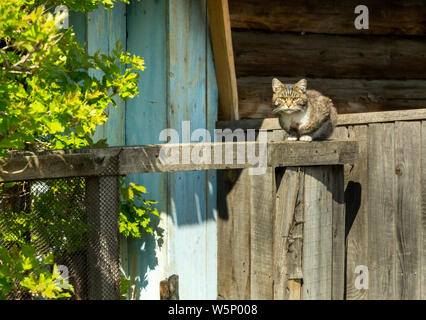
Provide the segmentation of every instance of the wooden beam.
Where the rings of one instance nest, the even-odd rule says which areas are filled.
[[[426,120],[426,109],[414,109],[412,110],[384,111],[382,112],[355,113],[351,114],[342,114],[338,115],[338,126],[355,125],[375,123],[383,123],[401,121]],[[263,118],[261,119],[245,119],[237,121],[221,121],[217,122],[217,128],[228,128],[232,130],[239,128],[245,130],[249,129],[264,130],[282,130],[282,129],[277,118]]]
[[[207,0],[211,36],[215,65],[217,82],[219,94],[219,111],[218,116],[220,120],[238,120],[238,97],[232,41],[231,30],[228,6],[228,0]]]
[[[71,177],[78,176],[93,176],[105,174],[113,160],[118,157],[119,163],[118,175],[123,175],[141,173],[228,169],[253,168],[259,167],[259,163],[249,163],[246,150],[255,150],[258,156],[262,146],[259,142],[226,142],[224,143],[198,143],[136,146],[73,150],[59,150],[47,153],[31,155],[16,155],[10,158],[0,159],[0,182]],[[357,141],[339,140],[306,143],[300,142],[270,142],[265,145],[266,167],[291,166],[306,166],[329,165],[352,163],[357,160],[358,146]],[[177,154],[179,158],[176,162],[164,162],[162,155],[162,149],[170,155]],[[211,163],[203,163],[199,161],[194,161],[194,155],[200,154],[211,155]],[[192,155],[191,160],[184,164],[181,159],[190,159],[185,155]],[[244,151],[242,160],[238,156],[238,150]]]
[[[426,43],[423,38],[401,38],[382,36],[367,36],[359,37],[336,35],[312,34],[299,35],[292,33],[270,33],[234,30],[232,34],[234,44],[236,73],[238,77],[245,76],[306,77],[319,78],[344,78],[351,79],[355,78],[370,79],[426,79],[426,56],[422,53],[426,51]]]
[[[229,0],[231,22],[232,28],[257,29],[278,32],[303,32],[337,34],[345,34],[422,35],[426,35],[426,13],[424,0],[414,0],[410,1],[388,0],[384,6],[382,1],[372,0],[361,1],[357,0],[349,0],[341,1],[327,0],[319,1],[315,0],[293,1],[271,0],[267,2],[256,0]],[[358,15],[354,13],[354,8],[360,4],[366,5],[369,10],[369,29],[357,30],[354,26],[354,20]]]
[[[381,80],[347,79],[313,78],[307,78],[308,85],[308,89],[314,89],[331,98],[339,114],[350,113],[371,112],[387,110],[397,110],[423,108],[426,106],[426,80]],[[272,76],[256,77],[247,76],[237,79],[239,98],[239,111],[240,119],[249,118],[264,118],[275,117],[272,113],[272,90],[271,86]],[[283,83],[296,83],[301,77],[279,78]]]

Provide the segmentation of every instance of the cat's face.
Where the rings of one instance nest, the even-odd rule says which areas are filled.
[[[308,99],[306,94],[307,82],[304,78],[293,85],[291,84],[284,84],[277,79],[275,77],[272,81],[273,97],[272,101],[275,107],[272,113],[292,113],[296,112],[305,111],[307,107],[307,103]]]

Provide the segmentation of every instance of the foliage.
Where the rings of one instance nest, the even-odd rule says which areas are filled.
[[[24,244],[20,249],[16,245],[10,249],[0,246],[0,301],[18,293],[23,290],[27,290],[33,295],[39,298],[44,298],[57,299],[70,297],[74,289],[70,284],[67,289],[63,288],[64,279],[60,275],[54,262],[52,254],[37,256],[34,248]],[[53,271],[48,270],[53,266]]]
[[[144,233],[152,235],[156,233],[161,239],[162,235],[162,229],[160,228],[152,222],[152,218],[154,217],[161,218],[156,208],[152,207],[152,205],[158,202],[143,199],[143,195],[147,192],[144,186],[134,184],[131,182],[128,187],[125,187],[125,181],[122,177],[120,190],[122,198],[120,205],[119,225],[120,233],[127,237],[141,238]]]
[[[61,18],[60,13],[55,15],[49,12],[43,4],[56,2],[51,1],[17,0],[1,0],[0,6],[0,157],[6,155],[8,150],[62,148],[77,148],[89,145],[96,145],[91,138],[97,125],[101,125],[108,119],[104,109],[110,104],[115,105],[115,98],[129,99],[138,94],[138,71],[144,70],[144,59],[124,51],[118,43],[111,57],[97,52],[90,56],[76,40],[73,29],[59,30],[55,27],[55,21]],[[81,10],[91,10],[99,3],[113,4],[113,1],[71,1],[64,3]],[[101,72],[102,76],[95,76],[93,70]]]

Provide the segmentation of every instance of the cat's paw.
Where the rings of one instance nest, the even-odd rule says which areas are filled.
[[[288,136],[287,139],[289,141],[296,141],[299,139],[296,137],[292,136]]]
[[[307,135],[302,136],[300,137],[300,141],[310,142],[312,141],[312,137]]]

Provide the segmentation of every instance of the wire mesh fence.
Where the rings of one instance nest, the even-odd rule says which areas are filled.
[[[26,244],[32,245],[40,256],[48,254],[53,255],[54,262],[65,281],[62,285],[66,286],[70,284],[74,289],[71,299],[119,299],[120,293],[119,246],[118,225],[118,211],[119,201],[117,176],[104,176],[102,177],[81,177],[20,182],[4,184],[0,184],[0,245],[10,250],[21,247]],[[16,282],[16,289],[8,295],[8,299],[37,299]]]

